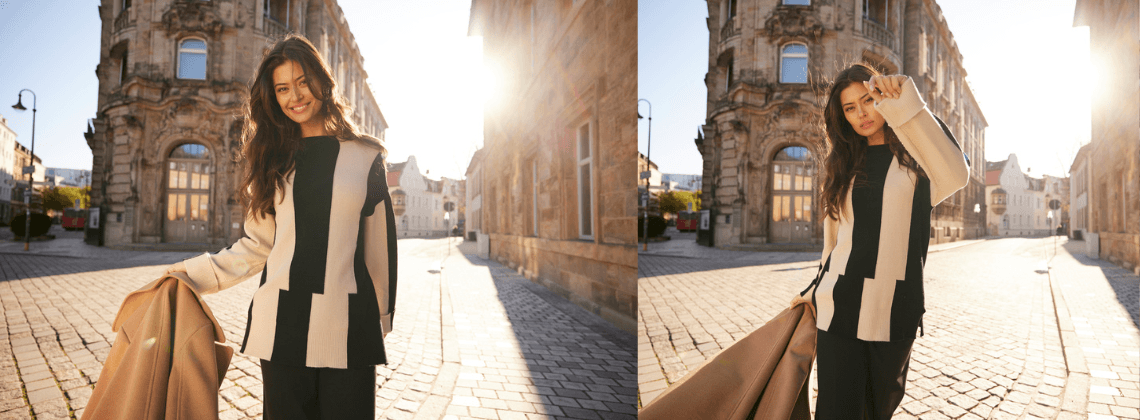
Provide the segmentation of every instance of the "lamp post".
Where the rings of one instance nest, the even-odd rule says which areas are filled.
[[[646,179],[645,205],[643,227],[643,239],[644,241],[643,250],[648,251],[648,234],[649,214],[650,194],[649,190],[650,174],[651,173],[650,166],[651,134],[652,112],[651,102],[646,99],[638,99],[639,103],[643,101],[647,103],[648,107],[648,119],[646,165],[646,171],[639,175]],[[643,118],[638,111],[638,120]]]
[[[27,110],[22,104],[22,92],[27,91],[33,95],[33,122],[32,131],[31,150],[29,160],[29,166],[33,169],[30,171],[26,168],[21,169],[28,174],[28,189],[24,195],[24,199],[26,207],[25,234],[25,245],[24,250],[29,252],[30,246],[31,197],[33,191],[34,157],[35,159],[34,150],[35,121],[36,107],[36,96],[34,92],[29,89],[22,89],[18,94],[18,102],[12,108],[22,111]]]

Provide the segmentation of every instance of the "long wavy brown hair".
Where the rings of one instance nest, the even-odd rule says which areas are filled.
[[[250,214],[263,217],[267,214],[276,214],[273,208],[276,189],[284,189],[286,178],[294,170],[295,157],[302,147],[300,125],[287,117],[278,103],[273,85],[273,72],[279,66],[291,61],[297,62],[302,67],[313,96],[322,102],[322,107],[313,118],[322,118],[327,132],[341,141],[362,141],[385,152],[382,142],[374,137],[362,134],[350,118],[350,108],[345,100],[337,91],[337,85],[328,66],[311,42],[301,35],[289,34],[266,53],[250,85],[250,95],[243,114],[241,158],[248,162],[239,191]]]
[[[857,63],[840,72],[830,84],[823,114],[826,137],[822,169],[821,196],[822,216],[838,220],[845,210],[846,197],[854,179],[859,183],[864,174],[864,160],[867,143],[867,138],[858,134],[846,119],[842,107],[840,96],[841,92],[852,84],[861,83],[880,73],[870,66],[862,63]],[[897,136],[889,125],[884,125],[885,142],[901,165],[922,177],[927,176],[901,144]]]

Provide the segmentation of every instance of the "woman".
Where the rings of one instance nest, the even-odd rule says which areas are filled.
[[[312,44],[303,37],[292,35],[277,43],[265,56],[252,83],[244,122],[242,156],[248,163],[241,187],[248,205],[243,238],[226,249],[173,264],[167,271],[186,271],[198,293],[216,293],[259,274],[260,285],[253,297],[241,352],[261,359],[265,393],[264,418],[374,418],[375,365],[387,363],[383,336],[390,332],[396,292],[396,245],[394,219],[385,177],[384,149],[377,139],[360,134],[351,121],[328,67]]]
[[[908,76],[883,76],[867,65],[857,64],[839,73],[830,87],[824,112],[827,146],[824,161],[821,197],[825,242],[818,276],[800,298],[806,297],[809,290],[817,313],[817,375],[819,391],[816,409],[816,419],[848,419],[857,414],[870,419],[889,419],[903,398],[912,344],[921,325],[924,303],[922,280],[932,208],[968,183],[969,165],[959,146],[946,127],[930,113]]]

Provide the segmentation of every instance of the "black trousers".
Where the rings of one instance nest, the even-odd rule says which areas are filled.
[[[903,398],[911,351],[914,340],[887,342],[872,342],[842,337],[818,329],[817,342],[817,377],[819,390],[816,406],[816,419],[890,419]]]
[[[313,420],[320,419],[373,419],[375,415],[375,401],[376,379],[375,367],[342,369],[328,368],[312,368],[278,364],[262,359],[261,363],[264,385],[264,420],[297,419]]]

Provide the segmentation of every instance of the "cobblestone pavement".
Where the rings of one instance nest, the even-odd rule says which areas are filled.
[[[400,246],[400,280],[395,328],[387,337],[389,364],[377,368],[377,418],[403,419],[632,418],[636,415],[634,337],[494,262],[475,258],[473,245],[457,239],[447,240],[401,239]],[[115,337],[109,327],[124,296],[160,276],[164,266],[183,257],[183,253],[124,253],[134,258],[73,258],[50,255],[0,253],[0,304],[4,329],[0,334],[0,419],[80,418]],[[219,392],[220,419],[260,418],[263,388],[258,361],[236,352]],[[245,329],[247,310],[257,282],[249,281],[205,298],[235,350]]]
[[[1137,346],[1140,336],[1137,327],[1137,279],[1110,265],[1069,253],[1061,246],[1050,272],[1045,263],[1052,254],[1053,239],[1006,238],[975,242],[966,246],[939,246],[927,257],[925,285],[926,295],[925,336],[915,340],[906,394],[894,419],[997,419],[1107,418],[1094,413],[1106,411],[1118,418],[1136,418]],[[785,260],[747,266],[731,259],[700,259],[639,255],[639,405],[647,404],[694,367],[757,328],[786,308],[793,295],[808,286],[818,265],[818,254],[808,261],[800,253],[790,253]],[[1083,375],[1077,366],[1081,361],[1076,348],[1084,351],[1088,367]],[[811,379],[813,412],[816,388],[814,368]],[[1105,356],[1090,358],[1087,354],[1100,355],[1085,344],[1103,350]]]

